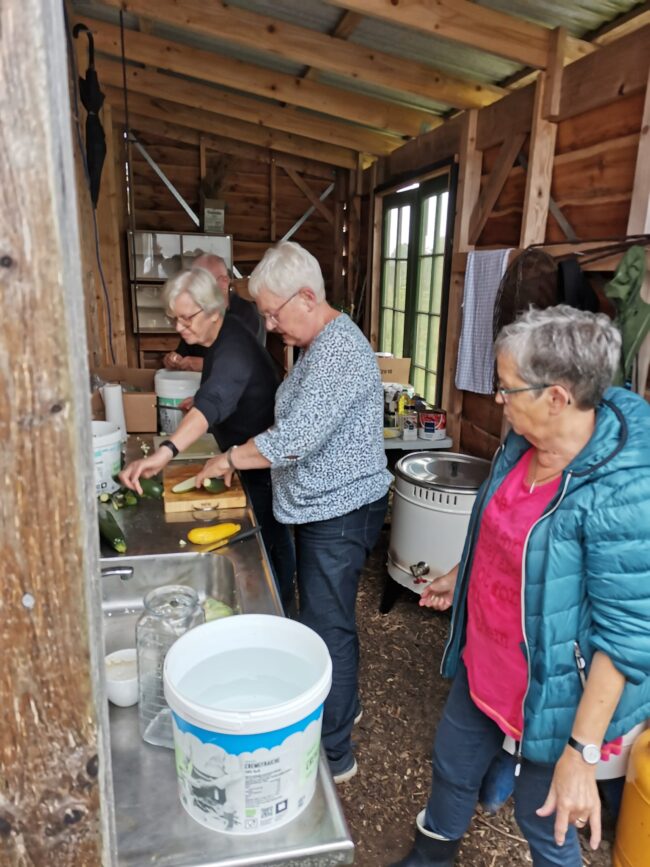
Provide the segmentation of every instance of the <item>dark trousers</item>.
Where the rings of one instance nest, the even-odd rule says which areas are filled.
[[[294,547],[289,528],[276,520],[273,513],[271,476],[269,469],[264,470],[244,471],[240,473],[242,481],[251,502],[257,521],[261,528],[261,534],[270,562],[278,591],[285,613],[290,614],[295,608],[295,589],[294,582],[296,567]]]
[[[425,827],[449,839],[456,840],[463,836],[473,815],[482,781],[493,760],[502,750],[504,734],[492,720],[479,710],[470,697],[466,669],[461,661],[443,712],[435,737],[432,756],[433,776],[432,788],[425,815]],[[575,827],[569,826],[564,847],[557,846],[553,836],[555,815],[545,818],[538,817],[535,812],[546,800],[554,769],[553,764],[538,764],[523,760],[520,775],[516,778],[514,787],[515,817],[530,847],[534,867],[582,867],[579,843]]]
[[[320,635],[327,645],[333,664],[332,686],[324,707],[322,739],[333,773],[346,770],[353,761],[350,737],[358,702],[357,677],[359,654],[355,609],[359,578],[367,557],[377,541],[384,522],[388,500],[387,496],[340,517],[294,526],[300,611],[299,620]]]

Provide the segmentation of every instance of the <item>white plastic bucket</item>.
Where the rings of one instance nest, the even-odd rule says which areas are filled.
[[[216,620],[196,627],[176,641],[166,656],[164,667],[165,698],[172,710],[177,774],[181,803],[192,818],[209,829],[235,834],[252,834],[281,827],[297,816],[309,804],[315,789],[319,759],[323,703],[330,689],[332,665],[325,643],[314,631],[295,621],[276,616],[250,614]]]
[[[108,422],[92,421],[92,434],[95,474],[96,494],[111,493],[119,489],[120,485],[114,480],[121,468],[121,440],[122,436],[120,428],[115,424]]]
[[[645,721],[636,726],[623,736],[621,745],[617,747],[617,752],[608,754],[607,758],[601,759],[596,767],[596,771],[595,776],[596,780],[607,780],[625,777],[630,753],[632,747],[635,740],[645,729],[648,723]]]
[[[160,433],[173,434],[184,417],[183,411],[178,406],[189,397],[193,397],[200,385],[201,374],[197,372],[175,371],[162,369],[155,372],[154,385],[158,407],[158,424]]]

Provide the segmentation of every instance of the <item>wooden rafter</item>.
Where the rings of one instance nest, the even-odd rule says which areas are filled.
[[[435,69],[423,63],[404,59],[348,42],[335,31],[336,35],[330,35],[239,8],[233,8],[223,1],[207,4],[202,0],[183,0],[183,4],[161,3],[157,0],[104,0],[109,5],[119,7],[138,15],[144,15],[164,24],[228,41],[233,44],[272,54],[287,60],[346,77],[445,103],[457,108],[480,107],[498,99],[506,92],[500,88],[474,81],[466,81]],[[348,28],[344,21],[341,32],[347,32]]]
[[[338,123],[287,107],[223,91],[215,86],[129,65],[125,68],[128,92],[140,93],[156,98],[162,94],[169,101],[206,111],[216,111],[222,115],[254,124],[263,129],[274,129],[349,149],[380,155],[389,153],[401,144],[401,138],[342,123]],[[102,84],[122,87],[122,68],[120,63],[103,58],[97,58],[96,65]]]
[[[590,41],[599,46],[607,45],[614,41],[647,25],[650,24],[650,0],[645,0],[647,1],[636,6],[626,14],[618,17],[613,21],[600,28],[588,38]]]
[[[343,40],[347,40],[362,20],[362,16],[349,11],[343,11],[336,25],[331,32],[330,36]],[[302,78],[312,78],[317,77],[317,68],[313,66],[309,66],[305,71]]]
[[[365,15],[378,18],[431,35],[451,40],[521,63],[539,68],[546,68],[549,49],[550,30],[544,27],[486,7],[467,0],[326,0],[331,4]],[[570,59],[576,59],[594,50],[593,46],[571,36],[567,41],[567,52]]]
[[[297,188],[303,193],[313,207],[332,225],[334,225],[334,218],[331,211],[312,190],[304,179],[296,172],[292,169],[285,166],[284,171],[292,181]]]
[[[235,120],[212,112],[202,111],[165,100],[151,98],[142,94],[131,93],[129,99],[129,111],[151,118],[172,123],[202,132],[209,133],[308,158],[329,164],[352,169],[356,164],[356,152],[273,130],[264,129],[253,124]],[[109,100],[113,105],[121,107],[123,103],[121,90],[109,86],[104,88]]]
[[[416,135],[423,130],[440,124],[443,120],[431,113],[319,83],[305,80],[169,40],[128,30],[125,36],[125,55],[128,60],[151,65],[195,78],[312,110],[380,130],[387,130],[409,136]],[[92,28],[96,50],[115,57],[121,57],[121,40],[119,27],[83,17],[82,21]]]

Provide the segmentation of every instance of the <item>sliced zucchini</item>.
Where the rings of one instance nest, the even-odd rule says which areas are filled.
[[[111,511],[105,506],[100,504],[98,508],[98,518],[100,534],[118,553],[126,553],[127,547],[123,532]]]
[[[178,483],[172,487],[172,493],[182,493],[195,490],[196,486],[196,475],[189,478]]]
[[[221,493],[226,490],[226,486],[223,478],[211,477],[204,480],[203,487],[209,492],[215,494]]]

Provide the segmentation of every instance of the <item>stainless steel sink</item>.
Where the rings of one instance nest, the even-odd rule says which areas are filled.
[[[143,598],[150,589],[163,585],[174,584],[193,587],[197,592],[201,603],[208,596],[223,602],[235,610],[239,609],[235,572],[232,562],[226,556],[207,553],[187,553],[129,557],[109,557],[101,560],[101,567],[107,569],[124,568],[133,570],[129,578],[111,574],[102,576],[102,606],[104,617],[105,652],[109,653],[115,650],[135,646],[135,625],[144,607]]]

